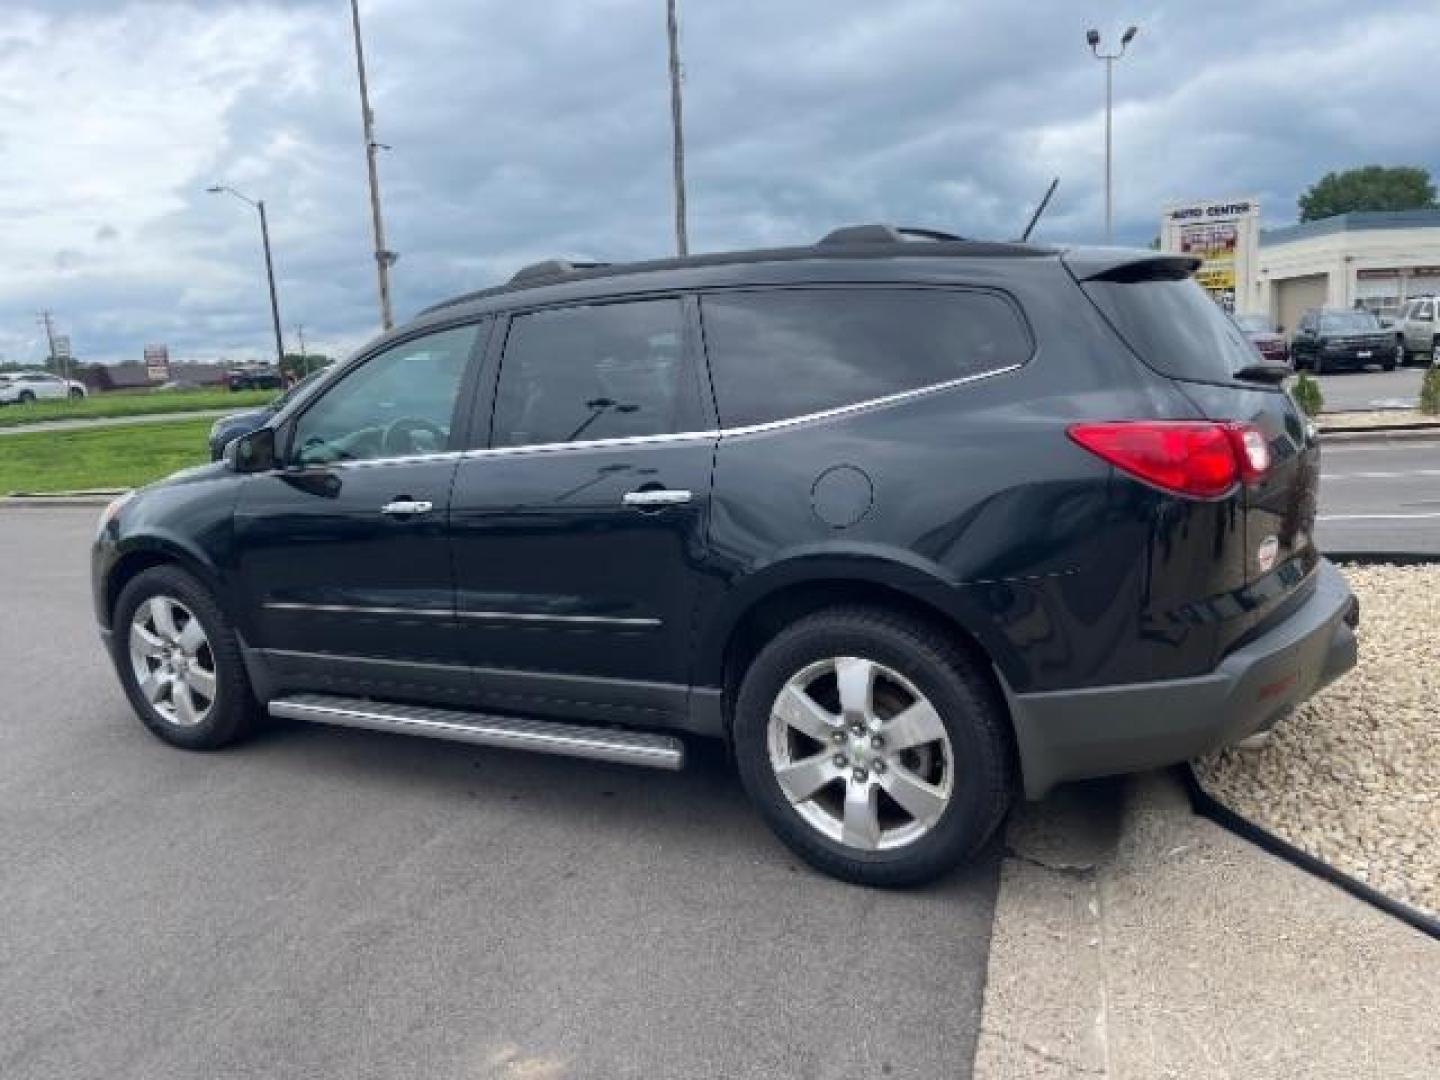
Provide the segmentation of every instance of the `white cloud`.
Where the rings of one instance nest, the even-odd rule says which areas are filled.
[[[1338,0],[1214,0],[1202,6],[1137,0],[1123,12],[1107,0],[961,3],[950,0],[682,0],[693,242],[700,249],[806,241],[840,222],[888,218],[982,235],[1013,236],[1053,173],[1063,184],[1040,233],[1053,240],[1096,240],[1101,225],[1102,72],[1082,42],[1092,22],[1111,38],[1127,16],[1142,32],[1117,72],[1116,148],[1117,234],[1129,243],[1149,240],[1164,201],[1199,194],[1259,193],[1272,220],[1288,219],[1298,190],[1327,170],[1371,161],[1437,165],[1440,134],[1419,120],[1440,14],[1427,0],[1398,0],[1379,10]],[[287,336],[303,320],[309,340],[334,351],[361,342],[376,326],[373,267],[348,12],[332,0],[177,3],[11,0],[0,33],[0,189],[0,357],[32,360],[40,355],[34,310],[51,306],[83,357],[135,358],[146,340],[168,340],[177,355],[265,354],[270,336],[255,215],[241,204],[202,192],[216,178],[268,201]],[[396,148],[380,160],[399,314],[454,292],[490,283],[523,262],[560,253],[629,259],[668,251],[670,215],[663,6],[656,0],[426,0],[362,0],[379,137]]]

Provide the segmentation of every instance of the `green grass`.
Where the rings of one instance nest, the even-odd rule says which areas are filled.
[[[262,405],[277,396],[277,391],[261,390],[232,392],[226,389],[94,393],[79,401],[47,400],[24,404],[14,403],[0,406],[0,427],[10,427],[49,420],[117,417],[136,415],[152,415],[195,410],[241,410]]]
[[[0,436],[0,493],[66,491],[140,486],[182,468],[208,461],[207,438],[211,420],[189,420],[24,433]]]

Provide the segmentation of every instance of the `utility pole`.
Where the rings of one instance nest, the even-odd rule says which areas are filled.
[[[1113,101],[1113,64],[1125,55],[1126,49],[1138,31],[1138,27],[1131,25],[1122,35],[1119,50],[1113,53],[1102,53],[1099,48],[1101,39],[1099,32],[1094,29],[1087,30],[1087,42],[1096,59],[1104,61],[1106,68],[1105,147],[1105,238],[1107,244],[1113,243],[1112,131]]]
[[[227,193],[257,210],[260,222],[274,338],[275,342],[277,370],[283,364],[284,350],[270,242],[268,232],[268,225],[264,199],[256,200],[226,185],[217,183],[206,188],[207,192],[212,194]]]
[[[683,114],[676,0],[667,0],[667,23],[672,130],[672,156],[676,245],[678,256],[688,255],[683,130]]]
[[[386,247],[380,200],[376,156],[380,146],[374,138],[374,117],[369,102],[358,6],[358,0],[351,0],[353,28],[362,114],[363,133],[366,149],[367,163],[379,298],[382,328],[388,331],[393,325],[388,268],[397,260],[397,255]]]
[[[308,357],[303,329],[303,324],[296,324],[296,332],[299,343],[301,362],[303,370],[303,375],[308,375],[310,372]]]
[[[61,368],[61,374],[68,382],[68,371],[62,366],[63,362],[57,354],[52,312],[47,309],[40,312],[37,317],[37,322],[44,326],[46,332],[48,345],[47,357],[50,364]]]

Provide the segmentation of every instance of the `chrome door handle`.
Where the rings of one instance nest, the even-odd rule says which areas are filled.
[[[429,501],[402,499],[396,499],[380,508],[381,513],[387,515],[416,515],[430,513],[434,505]]]
[[[659,507],[684,504],[692,500],[692,491],[680,489],[647,489],[625,493],[622,501],[625,506],[641,508]]]

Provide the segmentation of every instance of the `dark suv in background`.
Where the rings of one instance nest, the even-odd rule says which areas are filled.
[[[810,863],[849,881],[908,884],[939,874],[986,843],[1017,790],[1037,798],[1059,782],[1170,763],[1260,732],[1355,661],[1355,600],[1312,540],[1319,448],[1275,373],[1191,279],[1194,260],[1142,251],[1054,249],[858,225],[810,246],[621,265],[536,264],[502,285],[445,302],[374,342],[312,393],[229,445],[223,462],[178,474],[108,508],[92,556],[97,616],[131,703],[155,734],[181,747],[216,748],[240,736],[258,714],[679,769],[685,735],[727,739],[749,794],[781,838]]]
[[[1397,344],[1394,332],[1382,327],[1374,313],[1363,309],[1311,309],[1302,315],[1291,342],[1291,356],[1296,369],[1309,367],[1316,375],[1343,369],[1360,370],[1372,364],[1391,372],[1402,360],[1402,347]]]

